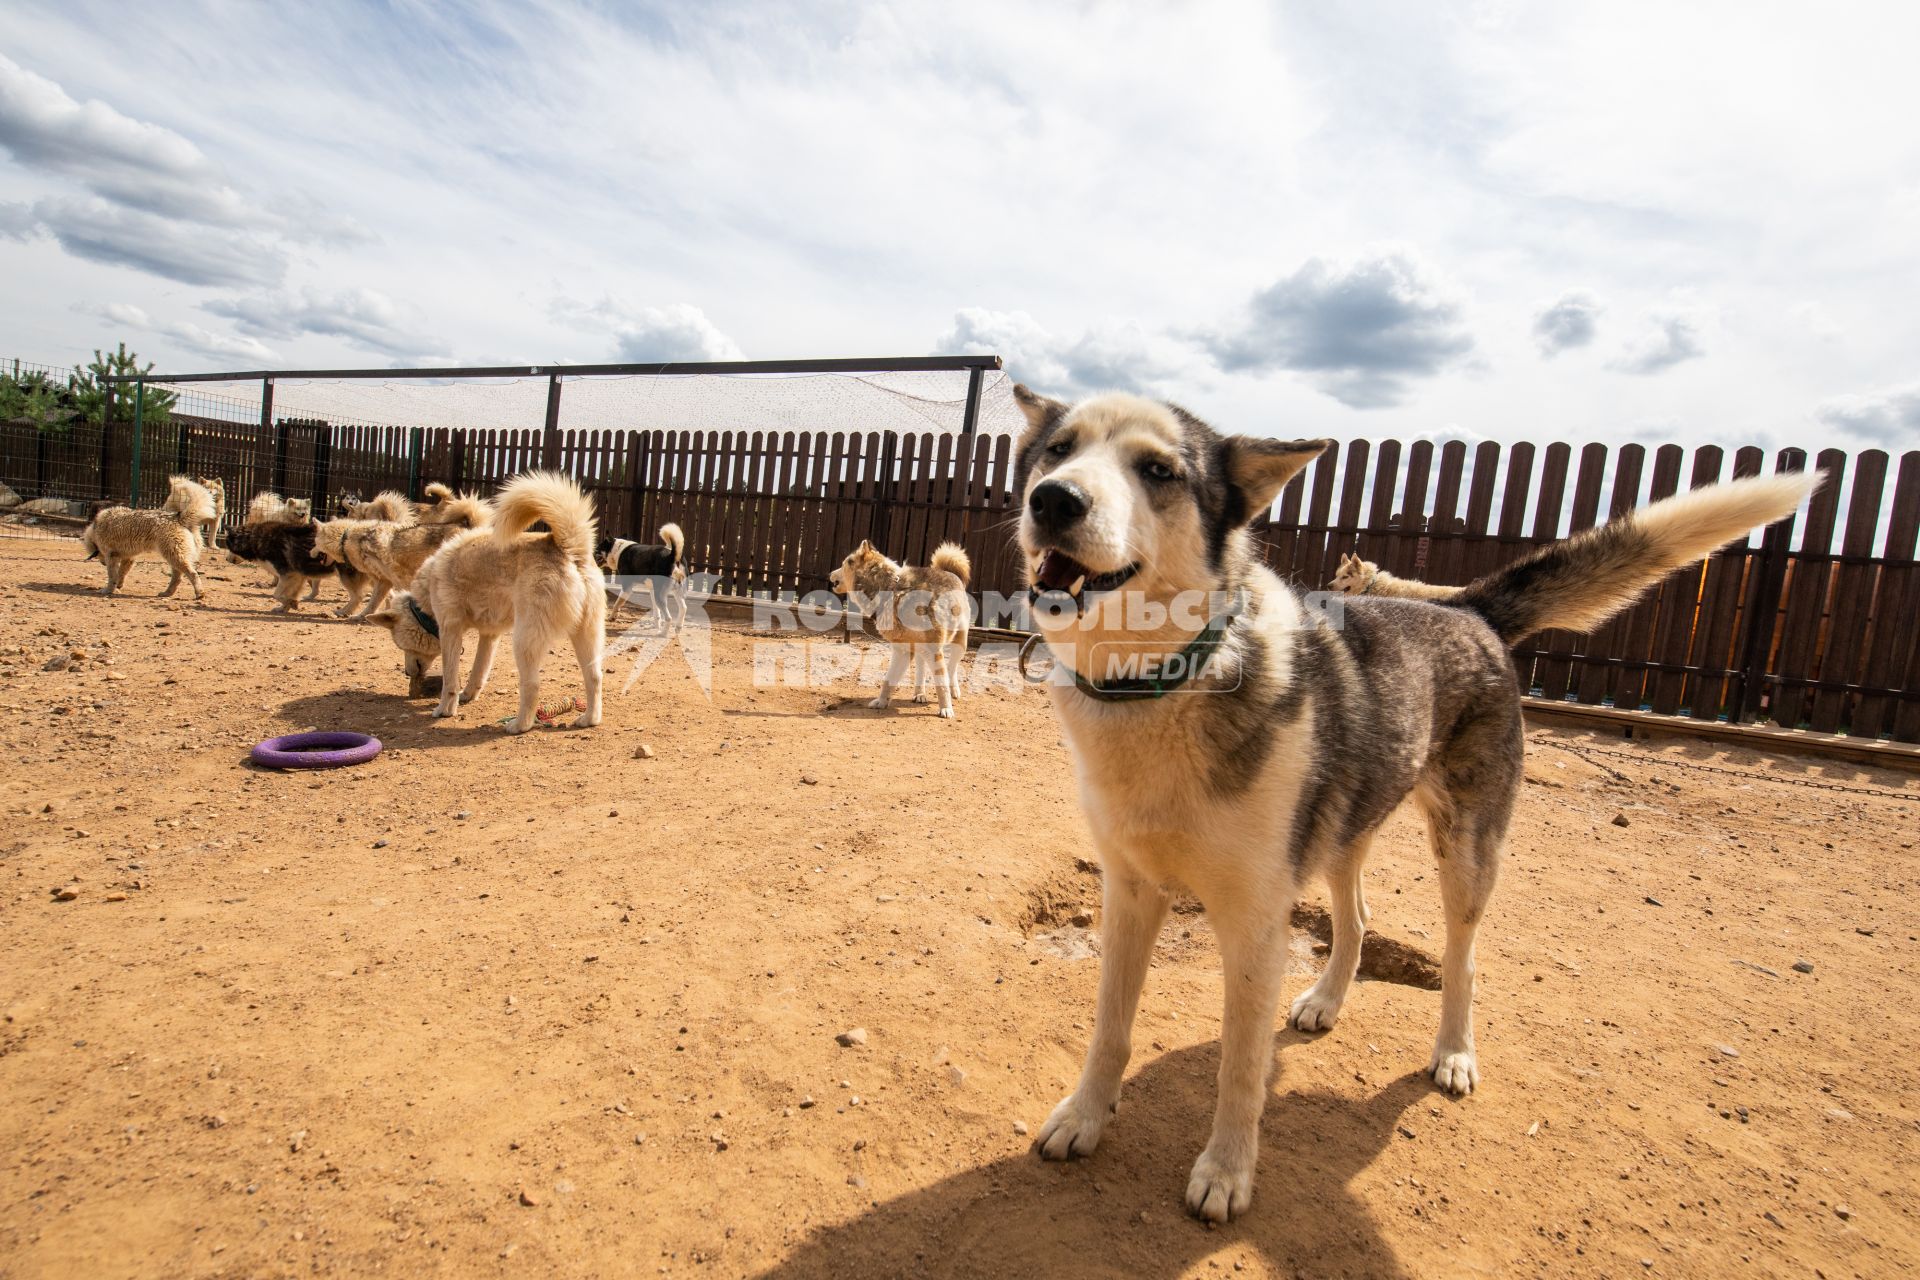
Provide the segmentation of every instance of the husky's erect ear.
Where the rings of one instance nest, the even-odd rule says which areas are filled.
[[[1336,442],[1327,439],[1288,441],[1238,435],[1225,440],[1225,470],[1228,479],[1241,498],[1240,524],[1266,514],[1284,484]]]
[[[1023,489],[1032,466],[1035,447],[1070,410],[1069,405],[1035,393],[1023,384],[1016,384],[1013,389],[1015,399],[1029,425],[1016,442],[1014,449],[1016,487]]]
[[[858,550],[862,554],[872,553],[874,549],[869,539],[863,539]]]
[[[1056,420],[1067,412],[1069,405],[1035,393],[1023,384],[1016,384],[1013,389],[1014,398],[1028,421],[1030,428],[1039,428]]]

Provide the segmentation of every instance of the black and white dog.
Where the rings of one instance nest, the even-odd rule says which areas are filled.
[[[597,545],[596,556],[611,585],[620,587],[623,601],[632,589],[643,582],[650,594],[654,613],[663,619],[667,634],[677,634],[685,621],[687,582],[683,533],[677,524],[669,522],[657,529],[659,544],[643,544],[624,539],[604,538]]]

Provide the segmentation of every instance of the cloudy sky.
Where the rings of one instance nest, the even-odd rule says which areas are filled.
[[[1920,120],[1920,7],[1911,4],[1613,3],[954,4],[210,4],[11,0],[0,60],[0,354],[64,364],[121,338],[171,371],[249,367],[854,356],[993,350],[1017,377],[1065,396],[1115,386],[1173,396],[1225,428],[1282,434],[1417,435],[1910,447],[1920,444]]]

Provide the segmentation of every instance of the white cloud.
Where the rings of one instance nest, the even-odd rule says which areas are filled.
[[[553,318],[576,329],[599,332],[612,338],[610,357],[616,361],[637,363],[726,361],[745,359],[741,347],[712,323],[701,308],[684,302],[660,306],[632,307],[607,297],[591,304],[560,297],[549,308]]]
[[[1706,354],[1703,342],[1703,319],[1692,310],[1676,307],[1660,307],[1649,313],[1645,326],[1607,366],[1614,371],[1642,376],[1661,373],[1679,364],[1702,357]]]
[[[1543,357],[1551,358],[1563,351],[1592,344],[1597,332],[1598,319],[1604,308],[1593,295],[1583,290],[1573,290],[1565,293],[1535,313],[1531,332]]]
[[[1463,362],[1475,346],[1465,324],[1464,305],[1411,250],[1389,247],[1344,260],[1310,258],[1292,274],[1253,295],[1245,319],[1231,329],[1201,336],[1202,344],[1225,372],[1285,370],[1304,373],[1315,387],[1354,409],[1391,406],[1407,397],[1412,379],[1429,377]]]
[[[340,339],[354,348],[400,359],[446,355],[448,348],[443,341],[420,334],[421,319],[390,297],[376,290],[361,288],[330,293],[308,290],[292,295],[260,295],[212,300],[202,304],[202,310],[233,320],[244,335],[291,340],[304,335],[321,335]]]
[[[999,311],[970,306],[957,311],[950,326],[933,344],[934,354],[1000,354],[1008,371],[1017,379],[1049,394],[1074,397],[1106,390],[1145,391],[1170,371],[1170,364],[1155,349],[1157,344],[1136,324],[1107,323],[1071,339],[1051,333],[1025,311]]]
[[[44,231],[75,257],[136,269],[186,284],[217,286],[275,284],[283,276],[288,254],[274,239],[282,235],[347,245],[369,237],[355,222],[305,204],[292,217],[269,211],[239,193],[200,148],[176,131],[131,117],[98,100],[77,101],[58,84],[0,53],[0,148],[26,169],[77,181],[90,195],[79,199],[64,195],[41,200],[28,211],[13,205],[0,221],[0,230],[16,239]]]
[[[216,332],[187,321],[157,321],[141,306],[123,302],[112,302],[95,307],[80,307],[122,327],[158,335],[199,354],[217,359],[238,357],[253,362],[269,362],[276,358],[273,350],[252,338]]]
[[[58,198],[39,201],[31,209],[36,226],[54,238],[70,255],[96,262],[128,267],[185,284],[205,286],[273,285],[283,277],[288,260],[284,251],[272,243],[252,235],[176,221],[97,198],[79,199]]]
[[[1846,431],[1884,447],[1905,448],[1920,440],[1920,381],[1871,393],[1838,396],[1823,402],[1816,410],[1817,418],[1829,426]]]

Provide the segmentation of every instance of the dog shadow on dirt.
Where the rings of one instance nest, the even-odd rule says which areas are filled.
[[[20,589],[33,592],[71,597],[98,597],[104,599],[103,580],[99,582],[87,583],[28,581],[17,584]],[[165,582],[164,578],[149,592],[138,590],[129,591],[124,585],[118,595],[138,598],[143,595],[151,595],[156,599]],[[175,599],[182,595],[191,600],[191,589],[183,584]]]
[[[1219,1051],[1216,1043],[1161,1055],[1128,1081],[1119,1112],[1094,1156],[1062,1164],[1042,1161],[1032,1150],[963,1172],[925,1189],[880,1202],[846,1223],[821,1228],[783,1263],[758,1274],[769,1280],[853,1276],[988,1276],[1121,1277],[1183,1274],[1216,1258],[1227,1275],[1236,1260],[1258,1273],[1399,1277],[1409,1276],[1350,1184],[1399,1134],[1403,1112],[1437,1092],[1426,1074],[1410,1071],[1363,1100],[1287,1089],[1281,1069],[1263,1116],[1258,1179],[1249,1213],[1227,1226],[1211,1229],[1187,1215],[1183,1203],[1188,1170],[1209,1132]]]
[[[432,714],[437,703],[437,677],[433,677],[434,696],[417,699],[405,698],[405,677],[396,670],[392,675],[393,689],[342,689],[289,699],[281,706],[280,715],[297,725],[310,725],[319,729],[367,733],[380,739],[384,747],[418,750],[476,746],[513,736],[496,722],[517,712],[517,695],[490,690],[461,707],[458,716],[447,722],[436,721]],[[570,731],[535,728],[529,736]]]

